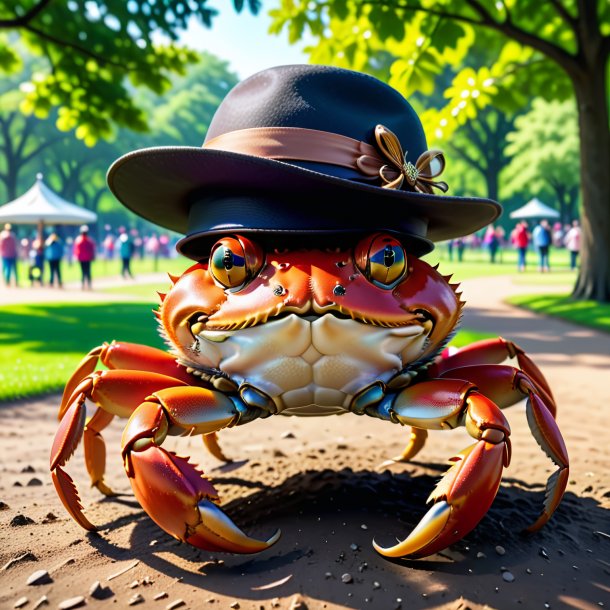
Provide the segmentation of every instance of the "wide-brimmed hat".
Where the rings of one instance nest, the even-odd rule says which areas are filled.
[[[437,179],[446,164],[440,151],[428,151],[422,124],[410,104],[397,91],[377,79],[361,73],[327,66],[293,65],[267,69],[243,81],[228,93],[213,117],[203,147],[159,147],[136,150],[118,159],[108,170],[108,185],[117,198],[132,211],[161,226],[186,235],[177,246],[183,254],[197,260],[206,257],[213,242],[222,234],[233,233],[253,234],[278,246],[318,241],[329,246],[347,236],[381,230],[398,235],[416,255],[431,251],[434,242],[470,234],[496,219],[502,208],[489,199],[446,196],[447,185]]]

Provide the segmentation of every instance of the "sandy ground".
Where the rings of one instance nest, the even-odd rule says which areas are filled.
[[[349,416],[309,419],[276,417],[222,433],[223,448],[239,462],[226,468],[205,452],[199,439],[171,439],[165,445],[193,458],[213,478],[228,513],[251,534],[263,537],[280,527],[284,535],[273,548],[254,556],[211,554],[177,542],[157,527],[135,502],[119,460],[120,422],[113,422],[105,436],[109,447],[108,482],[123,495],[109,500],[89,488],[80,448],[67,468],[78,483],[87,516],[99,526],[99,533],[87,533],[71,520],[55,494],[48,470],[48,455],[55,429],[58,396],[0,406],[0,608],[14,608],[25,597],[24,608],[57,607],[64,600],[81,596],[86,607],[126,608],[136,601],[144,608],[286,608],[371,609],[586,608],[610,607],[610,477],[608,473],[610,338],[606,335],[502,306],[501,298],[516,291],[531,292],[533,287],[515,287],[504,277],[465,282],[465,296],[468,302],[465,326],[511,337],[529,352],[547,375],[559,403],[559,420],[572,461],[568,491],[555,517],[535,536],[519,533],[536,515],[543,498],[544,481],[554,468],[529,435],[523,402],[505,411],[512,427],[513,459],[493,507],[477,528],[459,544],[426,560],[390,563],[376,554],[370,544],[373,537],[384,546],[407,534],[425,511],[425,500],[452,455],[471,443],[465,431],[434,432],[415,462],[379,471],[376,466],[402,448],[407,430],[368,418]],[[26,584],[39,569],[49,572],[41,584]],[[99,599],[90,592],[96,580],[104,587]]]

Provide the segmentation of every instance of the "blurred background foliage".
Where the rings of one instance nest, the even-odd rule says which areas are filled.
[[[17,4],[10,0],[0,0],[0,184],[0,202],[12,199],[30,186],[41,167],[47,181],[64,197],[106,215],[111,224],[128,215],[106,190],[104,174],[110,162],[131,149],[155,145],[200,145],[214,110],[237,78],[223,59],[182,47],[179,37],[193,18],[212,28],[217,9],[271,14],[271,33],[286,35],[294,43],[306,37],[313,41],[307,50],[311,62],[352,68],[378,76],[407,96],[421,115],[430,145],[444,150],[450,162],[444,176],[454,195],[477,195],[500,200],[506,209],[502,222],[510,230],[509,212],[535,196],[561,211],[563,223],[582,213],[584,240],[581,273],[574,295],[610,301],[610,132],[608,122],[608,56],[610,52],[610,3],[606,0],[269,0],[233,0],[229,3],[209,0],[127,0],[31,0]]]

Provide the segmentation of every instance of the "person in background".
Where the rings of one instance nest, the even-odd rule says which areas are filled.
[[[570,269],[575,270],[577,265],[577,261],[581,246],[581,228],[578,220],[573,220],[572,225],[564,237],[564,244],[570,253]]]
[[[23,237],[19,243],[20,249],[17,257],[25,263],[29,262],[29,254],[31,246],[29,237]]]
[[[541,220],[534,229],[532,234],[532,238],[534,245],[538,251],[539,255],[539,272],[550,272],[549,249],[552,243],[552,236],[551,229],[547,220]]]
[[[131,259],[134,252],[134,242],[130,235],[127,231],[123,230],[119,237],[119,253],[122,263],[121,276],[126,279],[129,278],[133,279],[133,275],[130,268]]]
[[[493,224],[492,224],[487,227],[483,241],[483,243],[488,250],[490,257],[490,261],[492,264],[495,263],[496,255],[498,250],[499,244],[496,229]]]
[[[49,264],[50,275],[49,282],[49,286],[53,287],[56,280],[58,288],[63,288],[61,273],[61,263],[64,253],[64,246],[63,242],[59,237],[57,233],[53,232],[45,242],[45,257]]]
[[[503,257],[503,251],[506,245],[505,241],[506,233],[504,229],[501,225],[498,225],[495,230],[498,245],[499,261],[501,264]]]
[[[18,242],[15,234],[12,230],[12,224],[6,223],[0,235],[0,255],[2,259],[3,273],[4,282],[6,286],[10,286],[11,278],[14,278],[14,286],[18,287],[17,267],[18,249]]]
[[[79,263],[81,268],[81,282],[83,290],[87,289],[91,290],[92,286],[91,279],[91,264],[95,257],[95,242],[88,236],[89,230],[88,225],[82,225],[79,232],[79,236],[75,239],[73,248],[74,256]]]
[[[162,234],[159,236],[160,252],[160,256],[163,258],[170,258],[170,240],[168,234]]]
[[[564,238],[565,234],[564,229],[561,222],[554,222],[552,229],[552,246],[559,248],[563,247],[564,243]]]
[[[517,250],[518,256],[518,272],[524,272],[526,268],[527,249],[529,244],[529,239],[528,226],[526,221],[520,221],[515,227],[515,228],[511,234],[511,241]]]
[[[136,255],[135,256],[141,260],[144,258],[144,241],[136,228],[130,230],[130,235],[132,242],[132,256]]]
[[[161,243],[155,232],[146,240],[146,250],[148,254],[152,256],[153,260],[153,268],[155,272],[158,271],[158,266],[161,249]]]
[[[463,262],[464,253],[466,245],[466,241],[465,238],[460,237],[455,240],[455,245],[457,252],[457,258],[458,262]]]
[[[44,241],[38,237],[37,237],[32,240],[29,255],[29,277],[32,288],[37,281],[41,287],[44,285]]]
[[[102,246],[104,255],[104,259],[108,261],[114,259],[115,245],[115,238],[110,231],[110,227],[107,227],[108,231],[102,243]]]
[[[449,262],[454,260],[454,256],[455,240],[451,239],[446,242],[447,244],[447,250]]]

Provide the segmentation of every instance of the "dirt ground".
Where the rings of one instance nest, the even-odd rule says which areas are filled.
[[[372,538],[386,546],[407,535],[425,511],[425,501],[451,456],[471,443],[464,430],[431,433],[427,444],[414,462],[378,470],[379,463],[401,450],[408,430],[366,417],[268,418],[221,434],[223,449],[238,462],[225,467],[206,452],[198,438],[169,439],[166,446],[192,458],[211,476],[223,499],[223,508],[249,533],[263,538],[279,527],[283,536],[273,548],[254,556],[207,553],[177,542],[157,527],[135,501],[120,462],[119,447],[122,422],[114,421],[105,436],[109,450],[107,482],[122,495],[108,500],[89,487],[80,448],[66,467],[77,483],[88,518],[100,527],[98,533],[85,532],[68,516],[55,493],[48,470],[48,455],[56,427],[57,396],[0,406],[0,608],[56,608],[66,600],[82,597],[84,607],[126,608],[136,604],[146,608],[353,609],[580,608],[610,607],[610,477],[607,464],[610,435],[608,427],[610,336],[521,312],[501,304],[501,298],[513,290],[505,277],[467,282],[466,327],[499,333],[520,343],[533,357],[549,379],[559,405],[558,419],[571,457],[571,474],[565,498],[551,522],[534,536],[520,533],[536,516],[544,496],[544,483],[554,467],[529,434],[523,402],[505,411],[512,427],[513,457],[491,511],[471,534],[448,550],[425,560],[388,562],[371,547]],[[40,569],[49,573],[36,585],[27,582]]]

